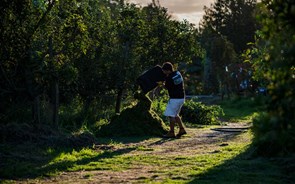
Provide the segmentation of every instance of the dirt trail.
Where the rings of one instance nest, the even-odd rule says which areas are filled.
[[[180,156],[185,156],[208,153],[214,153],[221,147],[229,145],[232,142],[251,142],[250,138],[237,138],[237,136],[247,130],[251,126],[247,123],[230,123],[224,126],[213,129],[213,128],[208,129],[188,128],[187,131],[189,133],[180,139],[151,139],[135,143],[128,143],[123,145],[118,148],[107,145],[97,145],[97,149],[111,149],[115,151],[127,149],[131,147],[141,147],[151,149],[152,151],[131,150],[124,154],[129,155],[147,154],[160,155],[164,157],[173,155]],[[106,170],[92,171],[64,172],[55,177],[46,178],[39,180],[34,180],[23,181],[19,183],[85,183],[138,183],[139,177],[148,178],[153,178],[153,167],[149,165],[141,166],[131,166],[133,168],[122,171],[110,171]],[[155,178],[155,181],[161,181],[161,178]]]

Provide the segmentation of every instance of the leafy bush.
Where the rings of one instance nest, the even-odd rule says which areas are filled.
[[[254,72],[256,79],[267,81],[267,89],[270,100],[266,103],[267,108],[266,112],[257,118],[253,123],[253,130],[255,137],[254,142],[260,154],[265,155],[277,155],[282,154],[295,153],[295,115],[294,111],[295,107],[295,70],[294,66],[295,50],[294,2],[290,1],[277,1],[265,0],[261,5],[259,19],[262,25],[261,30],[257,32],[257,40],[253,49],[248,51],[249,56],[248,59],[252,64],[254,68]]]
[[[295,130],[294,126],[290,126],[286,127],[285,126],[282,122],[284,121],[284,117],[278,117],[270,116],[267,112],[263,112],[265,113],[262,113],[253,120],[253,127],[252,129],[255,136],[254,143],[257,147],[256,153],[259,155],[270,156],[280,154],[287,154],[293,152],[294,154],[295,150],[294,144],[295,140]]]
[[[166,90],[162,90],[160,94],[161,95],[156,97],[152,100],[151,109],[156,113],[163,119],[165,120],[166,118],[164,115],[164,111],[165,111],[168,100],[169,100],[168,93]]]
[[[218,117],[224,114],[222,109],[220,106],[216,105],[206,105],[200,102],[197,102],[193,99],[189,100],[187,100],[183,106],[181,112],[182,119],[184,122],[188,122],[193,124],[210,125],[216,124],[220,124],[220,122],[218,119]]]

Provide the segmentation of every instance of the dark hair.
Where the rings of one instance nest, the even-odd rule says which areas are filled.
[[[165,70],[173,71],[173,67],[172,63],[168,62],[166,62],[162,65],[162,69]]]

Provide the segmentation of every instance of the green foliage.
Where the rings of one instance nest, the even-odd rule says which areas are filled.
[[[288,1],[273,1],[265,0],[260,6],[260,13],[258,17],[263,26],[257,35],[257,40],[252,50],[248,52],[248,58],[253,66],[254,66],[256,78],[267,82],[267,87],[270,98],[270,100],[267,104],[267,111],[264,113],[254,121],[253,131],[255,132],[255,142],[257,145],[260,154],[269,155],[273,155],[294,152],[295,144],[295,116],[294,112],[295,106],[295,82],[294,78],[295,74],[294,70],[295,46],[294,8],[295,6],[294,2]]]
[[[198,102],[193,99],[189,100],[187,100],[183,106],[181,112],[182,119],[184,122],[188,122],[193,124],[208,125],[220,124],[220,122],[218,118],[224,114],[222,109],[220,106],[216,105],[206,105],[200,102]]]
[[[151,107],[151,109],[157,113],[162,119],[166,119],[165,115],[164,117],[164,112],[166,108],[167,103],[169,99],[168,91],[165,89],[160,89],[160,90],[159,94],[157,94],[153,97]],[[151,92],[150,93],[150,94],[154,92],[153,91]],[[158,90],[157,88],[156,90]]]
[[[224,100],[218,103],[223,110],[224,111],[224,115],[225,116],[221,117],[227,121],[234,122],[251,122],[254,117],[259,113],[266,110],[266,104],[268,100],[268,97],[264,96],[257,96],[252,98],[246,97],[235,97],[231,99],[227,100]]]
[[[205,60],[205,74],[204,91],[209,94],[212,93],[218,93],[221,85],[225,89],[225,85],[233,91],[237,91],[236,83],[235,78],[231,77],[232,72],[238,72],[231,68],[237,61],[237,55],[234,49],[234,45],[225,38],[221,36],[219,36],[211,40],[210,44],[210,48],[207,49],[207,57],[211,59]],[[226,67],[229,69],[228,71],[224,68]]]
[[[111,110],[114,106],[114,98],[117,94],[117,107],[120,107],[126,95],[132,94],[137,76],[150,67],[168,60],[180,65],[185,65],[192,62],[192,58],[203,55],[202,50],[198,42],[196,29],[186,21],[180,22],[173,20],[165,8],[151,4],[145,7],[139,7],[134,4],[123,1],[90,1],[86,0],[38,1],[4,1],[0,6],[1,23],[0,28],[0,40],[1,44],[0,53],[1,60],[0,67],[0,119],[8,122],[15,121],[35,122],[37,124],[53,124],[52,119],[58,120],[58,115],[60,115],[58,126],[73,128],[85,123],[90,124],[101,118],[110,119],[103,115],[109,116]],[[22,115],[11,118],[14,112]],[[79,98],[79,105],[74,101]],[[18,106],[24,109],[18,111]]]
[[[186,100],[181,110],[180,115],[182,116],[182,120],[186,123],[201,125],[209,125],[220,124],[219,118],[224,115],[223,110],[220,106],[216,105],[205,105],[205,104],[201,102],[197,102],[197,99],[192,98],[194,99]],[[166,95],[155,98],[152,103],[152,108],[158,115],[164,119],[165,118],[164,113],[166,106],[168,101],[167,94]]]
[[[258,147],[257,148],[257,154],[262,155],[271,156],[269,155],[284,154],[288,154],[295,151],[294,148],[294,143],[295,139],[294,128],[290,127],[285,127],[279,122],[283,122],[283,117],[279,118],[271,117],[267,112],[263,112],[253,120],[253,129],[252,127],[255,137],[255,143]]]
[[[229,0],[217,0],[208,7],[204,7],[205,13],[200,24],[200,30],[201,34],[200,39],[202,47],[206,50],[206,58],[204,61],[204,92],[208,94],[226,93],[238,93],[240,87],[239,85],[243,80],[248,79],[244,77],[238,80],[235,74],[240,73],[239,70],[242,65],[242,60],[237,56],[250,46],[247,44],[254,41],[255,33],[258,26],[254,14],[256,7],[256,0],[251,1],[239,0],[235,1]],[[247,67],[243,66],[244,70]]]
[[[82,124],[81,120],[82,120],[81,116],[82,108],[82,104],[80,99],[76,98],[70,104],[66,105],[62,105],[60,108],[60,126],[63,127],[63,128],[71,131],[76,130],[80,128]]]
[[[201,29],[204,34],[206,40],[203,41],[213,40],[218,37],[223,36],[227,38],[233,45],[236,53],[241,53],[248,48],[247,43],[254,41],[255,32],[257,28],[257,24],[254,15],[255,10],[256,6],[256,0],[247,1],[245,0],[239,0],[235,1],[227,0],[217,0],[209,7],[205,7],[205,14],[201,23]],[[205,45],[210,45],[213,43],[209,42]]]

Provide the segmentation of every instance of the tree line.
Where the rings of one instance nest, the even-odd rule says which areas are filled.
[[[245,91],[253,92],[260,85],[267,88],[268,92],[267,110],[253,122],[257,143],[262,148],[271,143],[274,152],[294,150],[294,95],[294,3],[290,1],[276,1],[264,0],[258,3],[254,0],[217,0],[209,7],[204,7],[205,13],[200,25],[194,25],[185,20],[181,21],[173,20],[166,8],[160,6],[159,1],[154,1],[143,7],[121,0],[66,0],[62,1],[52,0],[3,0],[0,6],[1,23],[0,28],[0,114],[1,124],[8,124],[14,122],[24,122],[32,125],[49,124],[55,127],[71,122],[96,121],[113,113],[119,113],[123,103],[129,103],[133,92],[137,89],[135,83],[136,77],[146,70],[165,61],[171,61],[184,73],[187,93],[198,94],[215,94],[228,95]]]
[[[120,112],[122,100],[126,94],[131,95],[137,77],[148,68],[167,60],[184,65],[191,62],[194,57],[201,56],[203,52],[196,38],[196,31],[190,23],[172,20],[166,9],[160,6],[154,2],[145,7],[139,7],[134,4],[128,4],[122,0],[114,1],[107,0],[103,1],[87,0],[79,1],[31,0],[23,1],[4,1],[1,5],[1,64],[0,101],[1,117],[8,121],[14,119],[16,114],[32,116],[32,122],[39,124],[45,120],[58,127],[58,116],[61,107],[78,102],[82,114],[86,115],[90,111],[96,114],[113,107],[116,113]]]

